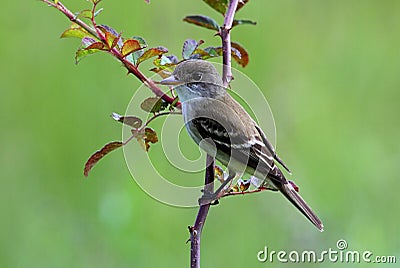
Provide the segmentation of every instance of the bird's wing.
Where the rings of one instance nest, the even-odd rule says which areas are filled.
[[[211,139],[214,143],[218,151],[243,163],[244,163],[251,168],[258,171],[266,177],[271,170],[278,169],[274,163],[274,157],[267,148],[262,139],[255,131],[253,135],[248,136],[238,131],[236,131],[232,125],[228,124],[224,127],[216,120],[206,117],[197,117],[186,123],[190,124],[189,129],[192,129],[192,135],[196,135],[195,140]],[[271,177],[272,180],[279,184],[286,183],[286,179],[283,177]]]
[[[291,174],[291,172],[290,170],[282,160],[280,159],[271,143],[269,142],[264,133],[258,125],[254,125],[257,130],[263,142],[270,153],[271,154],[272,154],[274,159],[283,167],[287,170],[287,172]]]

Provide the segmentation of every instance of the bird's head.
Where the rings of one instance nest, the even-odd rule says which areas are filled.
[[[180,101],[185,101],[190,99],[202,97],[211,98],[217,98],[225,93],[225,90],[222,86],[222,79],[215,67],[209,62],[202,60],[187,60],[177,65],[172,75],[160,82],[161,84],[174,85]]]

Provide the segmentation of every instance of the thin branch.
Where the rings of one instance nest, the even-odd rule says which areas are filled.
[[[162,91],[153,81],[145,76],[137,67],[124,57],[120,51],[116,48],[109,49],[109,53],[119,60],[127,69],[129,74],[130,73],[137,77],[146,86],[151,89],[154,94],[170,104],[174,102],[174,98],[169,96]],[[57,3],[47,0],[40,0],[43,2],[57,9],[61,12],[72,22],[76,23],[84,29],[90,34],[94,37],[98,39],[102,42],[106,44],[106,39],[103,33],[99,29],[94,29],[90,26],[80,19],[76,17],[76,15],[67,8],[59,0]],[[180,102],[179,102],[174,105],[178,108],[182,108]]]
[[[230,32],[232,27],[234,16],[239,0],[231,0],[225,15],[224,23],[220,30],[220,35],[222,40],[223,60],[223,72],[222,76],[223,80],[223,83],[226,88],[229,84],[232,79],[231,62],[231,43]]]
[[[209,209],[211,204],[206,204],[200,206],[194,225],[195,226],[189,226],[190,237],[191,245],[191,268],[200,268],[200,249],[201,235],[205,221],[207,217]],[[206,162],[206,168],[205,181],[204,186],[205,184],[204,192],[213,192],[214,188],[214,161],[213,156],[207,155]]]
[[[224,86],[228,86],[232,78],[231,63],[231,52],[230,29],[231,31],[234,15],[238,4],[238,0],[231,0],[225,15],[224,24],[221,28],[220,33],[222,39],[223,61],[223,70],[222,77]],[[191,246],[191,268],[200,268],[200,247],[201,235],[206,218],[211,204],[201,205],[198,212],[194,225],[189,227]],[[214,172],[215,162],[213,156],[207,155],[204,193],[214,193]]]
[[[231,192],[225,193],[221,198],[227,197],[229,196],[244,195],[257,193],[263,191],[270,190],[272,190],[264,187],[261,187],[250,191]]]

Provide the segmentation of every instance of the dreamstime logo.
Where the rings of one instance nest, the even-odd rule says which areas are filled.
[[[268,262],[272,263],[276,261],[283,263],[291,262],[294,263],[323,263],[321,262],[359,263],[363,262],[368,263],[396,263],[397,261],[396,256],[391,255],[385,256],[376,256],[369,250],[360,251],[356,250],[348,250],[348,245],[347,241],[343,239],[339,239],[336,244],[336,249],[331,248],[317,252],[313,250],[298,251],[296,250],[289,251],[279,250],[281,251],[270,250],[266,245],[263,250],[262,250],[257,253],[257,260],[260,262]]]
[[[159,201],[170,205],[182,207],[193,207],[198,206],[198,200],[201,196],[203,187],[202,183],[205,166],[205,154],[191,139],[187,134],[182,116],[174,114],[170,114],[156,119],[150,125],[158,133],[159,143],[152,145],[148,153],[142,150],[138,143],[131,142],[123,147],[126,162],[132,176],[139,186],[149,195]],[[275,144],[275,125],[271,110],[265,97],[259,88],[245,75],[236,69],[232,69],[234,79],[231,83],[232,90],[231,95],[244,106],[249,113],[265,132],[273,145]],[[127,108],[125,115],[133,115],[142,118],[144,122],[153,115],[140,109],[142,101],[149,97],[149,90],[143,86],[136,91]],[[122,130],[123,140],[127,140],[132,135],[130,127],[124,125]],[[220,110],[229,111],[232,107],[219,107]],[[153,80],[161,80],[156,75]],[[221,64],[215,68],[221,69]],[[234,114],[234,110],[228,113]],[[213,115],[208,115],[213,119]]]

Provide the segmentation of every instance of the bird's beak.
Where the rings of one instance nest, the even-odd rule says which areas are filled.
[[[173,75],[170,76],[160,81],[159,84],[168,85],[179,85],[183,83],[182,81],[177,80],[175,76]]]

